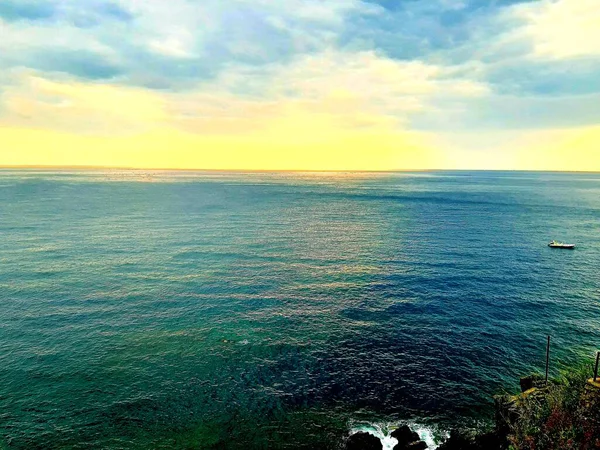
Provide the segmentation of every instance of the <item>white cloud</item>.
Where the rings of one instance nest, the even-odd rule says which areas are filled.
[[[461,77],[452,77],[446,68],[417,61],[395,61],[373,52],[353,53],[329,50],[319,54],[299,57],[288,64],[276,64],[265,68],[231,67],[215,80],[197,85],[194,89],[183,92],[158,92],[145,89],[120,87],[103,84],[88,85],[67,80],[61,83],[49,82],[38,77],[24,76],[4,97],[5,119],[14,124],[41,126],[47,125],[55,129],[78,131],[111,128],[125,132],[164,123],[196,133],[239,134],[250,132],[288,117],[303,117],[304,122],[309,123],[311,114],[315,122],[335,123],[344,129],[381,127],[404,129],[415,114],[438,113],[436,104],[442,99],[457,101],[488,96],[488,88],[483,84]],[[248,92],[257,92],[254,96],[244,95]]]
[[[3,111],[1,118],[4,125],[40,129],[51,129],[57,131],[72,133],[94,133],[107,134],[136,133],[148,130],[155,126],[168,120],[165,110],[165,99],[151,91],[137,88],[117,87],[108,85],[75,83],[71,80],[64,82],[57,82],[26,74],[16,78],[16,82],[9,91],[4,91],[0,97],[0,106]]]
[[[45,21],[24,20],[5,22],[0,18],[0,52],[3,56],[0,62],[0,71],[16,67],[32,68],[48,72],[64,72],[83,78],[117,78],[121,82],[168,87],[189,87],[195,80],[210,78],[233,63],[263,65],[288,59],[300,54],[317,51],[324,46],[332,45],[343,28],[346,15],[353,11],[370,9],[358,0],[292,0],[286,3],[263,0],[234,0],[227,2],[216,0],[193,1],[185,0],[122,0],[109,10],[104,1],[83,2],[76,0],[57,0],[52,4],[57,12]],[[73,52],[87,53],[86,68],[78,68],[76,63],[64,64],[62,56],[66,52],[70,52],[73,59],[79,58]],[[93,54],[103,61],[102,68],[89,62]],[[120,20],[113,20],[114,8],[120,13]],[[115,70],[106,70],[105,64],[113,65]],[[45,55],[46,59],[42,65],[39,55]]]
[[[387,114],[405,115],[413,111],[427,108],[431,100],[438,97],[451,98],[470,98],[483,96],[489,94],[489,89],[485,84],[460,75],[453,75],[451,70],[445,67],[420,61],[396,61],[372,51],[356,52],[347,52],[330,49],[317,54],[301,56],[286,64],[273,65],[258,71],[241,67],[231,68],[206,89],[213,91],[246,92],[258,91],[266,99],[293,98],[308,101],[318,101],[333,97],[353,98],[363,103],[363,108]]]
[[[490,94],[487,85],[453,75],[446,68],[417,61],[395,61],[373,52],[353,53],[329,50],[319,54],[299,57],[287,64],[272,65],[265,68],[231,67],[215,80],[200,85],[191,92],[167,94],[165,103],[173,125],[195,133],[225,133],[234,134],[255,132],[265,126],[293,117],[302,117],[302,123],[336,122],[336,126],[346,129],[363,129],[367,128],[406,129],[415,115],[440,115],[439,104],[445,102],[458,102],[484,98]],[[250,92],[257,95],[245,95]]]
[[[276,116],[284,103],[308,111],[322,111],[351,123],[350,116],[358,117],[355,123],[369,123],[361,115],[378,116],[398,126],[417,126],[428,129],[496,127],[572,125],[573,121],[592,122],[597,117],[590,113],[590,100],[566,114],[562,107],[550,107],[538,98],[564,94],[570,83],[586,87],[569,95],[593,92],[598,87],[584,77],[596,73],[591,63],[579,79],[574,76],[576,69],[567,58],[600,56],[600,0],[543,0],[498,8],[468,8],[474,4],[466,0],[440,0],[429,2],[408,2],[398,10],[359,0],[291,0],[283,3],[270,0],[171,0],[120,0],[117,5],[124,10],[123,20],[101,19],[94,6],[105,0],[94,0],[86,8],[80,0],[56,0],[62,13],[43,21],[1,22],[0,75],[3,79],[16,67],[33,68],[39,77],[56,80],[90,79],[95,83],[162,88],[158,93],[179,123],[193,124],[204,131],[220,121],[216,129],[226,129],[229,120],[248,123],[237,129],[253,128],[254,122],[244,119],[245,114]],[[21,94],[11,97],[12,107],[39,109],[50,121],[55,104],[28,104]],[[370,36],[357,51],[350,51],[343,36],[361,28]],[[418,50],[404,59],[392,59],[393,47],[412,46]],[[87,22],[85,28],[74,19],[85,15],[99,20]],[[426,34],[433,40],[421,48],[418,40]],[[405,34],[412,39],[399,41],[394,33]],[[435,14],[440,11],[450,12],[443,20]],[[556,65],[562,60],[571,73]],[[561,104],[578,105],[579,98]],[[386,45],[375,39],[387,35]],[[60,112],[73,107],[65,103]],[[11,90],[6,82],[2,89]]]
[[[511,13],[517,18],[525,20],[525,24],[522,28],[517,29],[517,33],[532,40],[535,53],[538,57],[559,59],[577,57],[600,56],[600,4],[598,0],[545,0],[537,2],[518,5],[512,9]]]

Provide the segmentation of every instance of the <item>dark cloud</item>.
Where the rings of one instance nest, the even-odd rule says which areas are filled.
[[[22,20],[27,21],[37,21],[51,19],[56,13],[56,8],[54,4],[50,2],[31,1],[23,0],[0,0],[0,18],[1,18],[7,21],[18,21]]]
[[[134,19],[134,15],[127,10],[119,6],[118,4],[110,2],[99,3],[96,7],[96,10],[98,14],[105,17],[123,21],[130,21]]]
[[[474,8],[462,8],[452,7],[440,1],[427,1],[406,0],[398,2],[386,1],[370,2],[378,5],[382,8],[379,14],[363,14],[356,12],[350,19],[346,28],[339,41],[340,45],[350,48],[367,45],[375,48],[389,57],[396,59],[415,59],[422,58],[437,50],[454,47],[470,39],[472,30],[466,23],[475,20],[475,15],[480,13]]]
[[[33,54],[26,64],[31,68],[48,72],[59,72],[66,73],[81,78],[95,80],[112,79],[124,73],[124,69],[108,61],[103,56],[93,52],[82,50],[47,50]]]
[[[107,20],[130,21],[135,17],[128,11],[117,4],[109,1],[100,1],[94,0],[77,3],[66,2],[62,3],[43,0],[0,0],[0,18],[10,22],[21,21],[54,21],[74,24],[78,26],[85,26],[97,25]]]
[[[534,2],[540,0],[430,0],[426,1],[420,0],[362,0],[366,3],[374,4],[390,12],[406,11],[418,9],[431,12],[446,10],[462,10],[466,12],[471,12],[478,9],[484,9],[499,8],[516,4]]]
[[[355,12],[348,21],[348,25],[339,40],[340,45],[349,48],[371,46],[390,57],[396,59],[421,59],[433,56],[437,58],[436,52],[453,50],[478,39],[482,28],[489,26],[506,7],[522,3],[528,3],[536,0],[499,0],[495,1],[471,0],[433,0],[429,1],[415,0],[366,0],[367,3],[380,7],[379,14]],[[486,30],[485,33],[502,31],[495,28],[503,24],[494,23],[494,27]]]
[[[100,26],[114,21],[125,22],[129,22],[134,19],[134,15],[130,12],[117,4],[112,2],[98,1],[88,1],[83,8],[79,5],[71,6],[63,10],[63,16],[64,20],[69,22],[78,27],[85,28]]]

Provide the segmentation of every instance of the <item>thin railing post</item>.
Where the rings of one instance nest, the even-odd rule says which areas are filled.
[[[593,380],[595,384],[596,381],[598,376],[598,371],[600,359],[600,352],[597,352],[595,366],[594,372],[594,376]]]
[[[545,379],[546,385],[548,382],[549,368],[549,364],[550,344],[550,336],[548,336],[547,339],[546,361],[546,366]]]

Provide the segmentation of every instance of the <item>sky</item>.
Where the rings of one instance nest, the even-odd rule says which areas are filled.
[[[0,166],[79,166],[235,170],[401,170],[446,169],[547,170],[600,171],[600,0],[87,0],[0,0]]]

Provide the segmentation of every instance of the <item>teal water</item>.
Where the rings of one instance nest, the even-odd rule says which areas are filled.
[[[581,358],[589,358],[600,344],[600,174],[448,172],[382,174],[229,174],[145,172],[51,172],[1,171],[0,184],[0,434],[4,447],[21,449],[90,448],[138,449],[159,448],[243,449],[277,448],[336,449],[355,424],[409,421],[440,430],[489,418],[491,394],[516,387],[518,375],[544,367],[545,335],[553,335],[552,372]],[[575,251],[550,250],[546,244],[553,238],[578,244]]]

